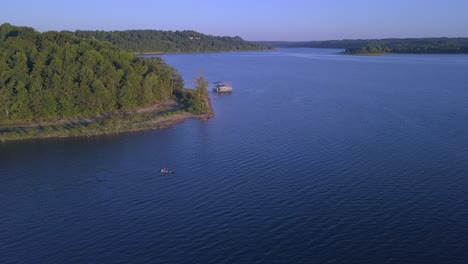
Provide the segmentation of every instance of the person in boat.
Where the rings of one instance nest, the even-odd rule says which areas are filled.
[[[164,168],[159,171],[163,174],[173,173],[173,171],[167,168]]]

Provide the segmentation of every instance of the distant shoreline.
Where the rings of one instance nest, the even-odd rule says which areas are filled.
[[[162,55],[181,54],[194,54],[201,53],[199,54],[212,53],[226,53],[245,52],[256,52],[267,51],[276,50],[276,48],[271,48],[273,49],[253,50],[237,50],[217,51],[205,51],[185,52],[162,52],[158,51],[152,52],[142,52],[144,53],[137,52],[132,53],[137,56],[148,55]]]
[[[280,41],[257,41],[256,43],[273,47],[288,48],[322,48],[343,49],[346,54],[360,55],[363,54],[468,54],[468,38],[464,37],[430,37],[428,38],[394,38],[372,39],[350,39],[334,40],[312,41],[300,41],[296,42]]]

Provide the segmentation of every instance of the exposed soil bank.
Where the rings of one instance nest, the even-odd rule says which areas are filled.
[[[175,101],[169,100],[159,103],[149,107],[133,109],[125,112],[118,112],[86,118],[79,119],[61,120],[53,122],[41,122],[19,123],[5,124],[0,127],[0,141],[4,142],[30,139],[51,138],[84,137],[123,133],[128,132],[160,129],[167,128],[175,124],[191,118],[203,120],[209,120],[215,115],[211,103],[210,98],[205,98],[208,109],[206,113],[202,114],[194,114],[181,109]]]

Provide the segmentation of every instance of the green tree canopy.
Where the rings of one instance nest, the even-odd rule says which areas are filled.
[[[352,54],[365,54],[388,53],[468,53],[468,38],[408,38],[404,39],[394,38],[388,39],[354,39],[318,41],[300,42],[286,42],[282,41],[270,42],[258,42],[256,43],[278,47],[300,47],[323,48],[328,48],[345,49],[345,53]]]
[[[138,58],[131,53],[122,50],[107,42],[100,41],[93,38],[83,39],[70,32],[52,32],[40,33],[31,28],[25,27],[16,27],[9,24],[2,24],[0,28],[0,123],[37,120],[54,120],[62,118],[87,117],[117,110],[124,110],[136,107],[150,105],[170,97],[173,89],[183,89],[183,83],[182,79],[175,69],[169,66],[161,58],[147,59]]]
[[[239,37],[224,37],[207,35],[194,31],[187,30],[183,31],[140,30],[114,31],[83,31],[79,30],[74,33],[79,37],[89,39],[95,39],[109,42],[119,47],[129,51],[138,53],[153,52],[195,52],[218,51],[253,50],[257,50],[270,49],[265,45],[252,42],[246,41]]]

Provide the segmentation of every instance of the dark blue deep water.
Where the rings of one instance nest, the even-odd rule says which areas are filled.
[[[193,86],[193,78],[201,72],[211,82],[228,79],[234,86],[234,94],[221,96],[211,94],[216,116],[208,122],[190,120],[165,130],[88,138],[38,140],[0,144],[0,263],[468,263],[468,55],[391,55],[374,57],[337,55],[335,50],[287,49],[261,52],[165,55],[166,62],[180,70],[188,86]],[[163,167],[174,168],[176,174],[162,177],[157,171]]]

